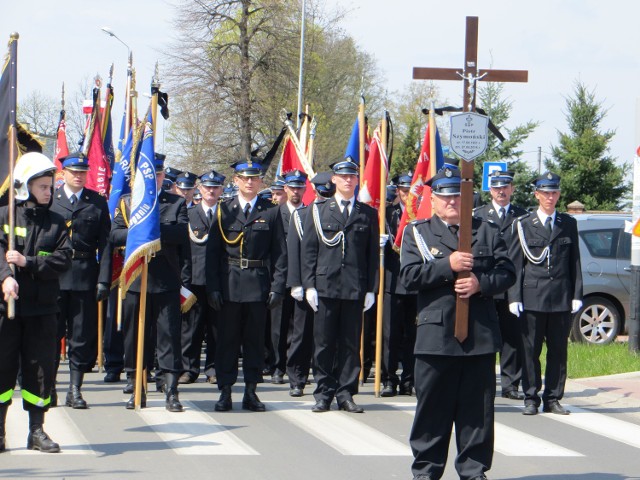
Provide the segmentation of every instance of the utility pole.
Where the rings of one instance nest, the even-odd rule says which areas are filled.
[[[538,174],[541,174],[542,172],[542,148],[540,145],[538,148]]]
[[[630,313],[628,321],[629,345],[630,352],[638,352],[639,348],[640,310],[640,237],[632,234],[632,240],[630,292]],[[634,227],[640,218],[640,109],[640,99],[636,99],[636,149],[633,164],[633,191],[632,222]]]

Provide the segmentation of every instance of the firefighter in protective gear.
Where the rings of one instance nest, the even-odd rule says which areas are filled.
[[[56,350],[57,302],[59,287],[58,276],[70,267],[72,252],[63,218],[48,209],[51,203],[54,165],[47,157],[39,153],[29,152],[21,158],[14,170],[16,194],[15,219],[15,247],[10,251],[8,247],[8,207],[0,207],[0,225],[4,226],[0,234],[0,279],[4,298],[0,305],[0,451],[5,450],[5,422],[8,408],[11,403],[19,366],[22,372],[21,390],[24,409],[29,412],[29,433],[26,448],[52,453],[60,451],[60,447],[43,431],[44,415],[49,407]],[[7,318],[7,301],[11,298],[15,299],[15,319]]]

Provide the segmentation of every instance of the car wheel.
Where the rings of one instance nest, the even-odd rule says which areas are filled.
[[[571,339],[578,342],[596,344],[608,344],[614,341],[620,329],[620,315],[615,305],[607,299],[600,297],[591,297],[585,299],[582,307],[573,317],[573,322],[571,332]]]

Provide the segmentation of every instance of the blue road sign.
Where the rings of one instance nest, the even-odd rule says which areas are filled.
[[[489,184],[489,175],[493,172],[499,170],[507,170],[507,162],[485,162],[483,165],[483,170],[482,191],[490,191]]]

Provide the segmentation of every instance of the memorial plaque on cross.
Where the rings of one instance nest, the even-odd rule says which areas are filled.
[[[478,17],[466,17],[465,59],[463,69],[447,68],[433,68],[413,67],[413,79],[430,80],[463,80],[463,111],[475,111],[476,89],[477,81],[510,82],[528,82],[528,71],[522,70],[477,69],[478,33]],[[471,229],[473,198],[473,179],[474,169],[473,160],[463,159],[460,166],[461,172],[461,208],[459,238],[459,251],[471,253]],[[468,332],[468,319],[469,299],[463,299],[458,296],[456,304],[455,335],[459,342],[463,342],[467,338]],[[464,278],[469,277],[469,272],[460,272],[457,277]]]

